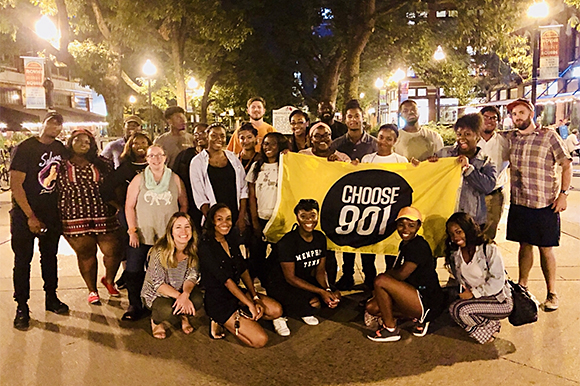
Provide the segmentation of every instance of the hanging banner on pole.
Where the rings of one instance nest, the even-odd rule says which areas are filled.
[[[423,162],[416,167],[409,163],[385,164],[354,164],[342,162],[329,162],[325,158],[293,153],[283,154],[279,171],[278,200],[274,214],[265,228],[266,238],[276,243],[285,233],[289,232],[296,221],[293,209],[300,199],[316,199],[321,207],[318,227],[327,236],[329,249],[341,251],[396,255],[401,240],[396,231],[396,217],[401,208],[411,205],[419,209],[423,216],[423,223],[420,232],[429,243],[436,256],[443,256],[446,220],[454,213],[461,181],[461,167],[455,158],[444,158],[434,162]]]
[[[26,88],[26,108],[33,109],[46,109],[46,101],[45,88],[43,87],[44,77],[44,58],[34,57],[20,57],[24,59],[25,78]]]
[[[559,76],[559,37],[560,25],[554,25],[552,26],[540,27],[540,58],[539,79],[545,80],[550,79],[557,79]]]

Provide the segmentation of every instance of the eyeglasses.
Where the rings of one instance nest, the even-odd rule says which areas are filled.
[[[147,158],[162,158],[166,156],[165,154],[151,154],[147,155]]]
[[[306,123],[306,121],[302,121],[298,122],[290,122],[290,125],[301,125]]]
[[[495,116],[491,116],[483,115],[483,117],[485,120],[498,121],[498,117],[494,115]]]
[[[331,135],[328,133],[324,133],[326,134],[317,134],[313,135],[313,138],[317,140],[317,141],[324,140],[331,138]]]

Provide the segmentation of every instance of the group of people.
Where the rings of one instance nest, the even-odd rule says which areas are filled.
[[[435,270],[436,262],[428,243],[418,234],[423,216],[415,207],[404,207],[397,216],[397,231],[401,239],[398,255],[389,262],[387,271],[377,275],[374,254],[361,254],[365,286],[371,294],[365,304],[365,323],[376,332],[368,336],[373,341],[392,341],[401,339],[397,319],[411,318],[414,336],[425,336],[430,322],[442,313],[447,303],[452,317],[480,344],[492,340],[500,327],[499,320],[508,316],[513,306],[500,253],[493,241],[501,215],[508,170],[511,176],[511,194],[507,238],[520,243],[519,282],[526,287],[533,260],[532,246],[539,246],[547,287],[546,312],[559,308],[555,287],[555,258],[551,248],[559,243],[559,212],[564,211],[571,177],[570,156],[561,138],[554,131],[534,125],[534,106],[522,98],[507,106],[517,130],[498,133],[499,112],[494,106],[462,117],[455,123],[456,145],[444,147],[440,134],[420,126],[417,103],[406,99],[399,108],[406,126],[381,125],[375,138],[364,130],[362,109],[357,100],[347,101],[343,123],[335,120],[334,106],[328,102],[319,103],[319,121],[311,124],[309,114],[297,108],[289,117],[292,133],[288,138],[263,121],[267,106],[261,97],[249,99],[246,109],[251,120],[236,130],[227,144],[227,130],[221,123],[195,125],[192,135],[187,133],[185,111],[175,105],[164,112],[170,130],[153,141],[141,131],[142,121],[137,115],[126,118],[124,137],[107,145],[100,155],[93,135],[87,130],[75,130],[64,146],[58,139],[64,118],[54,111],[46,115],[40,136],[27,139],[15,148],[10,169],[13,206],[11,213],[12,246],[14,253],[14,296],[18,306],[13,327],[24,330],[29,327],[30,266],[35,238],[39,240],[47,312],[68,313],[68,306],[57,298],[57,249],[61,233],[77,255],[80,272],[87,286],[89,304],[99,305],[97,249],[102,253],[106,272],[100,281],[110,296],[119,296],[119,288],[127,288],[129,306],[122,318],[132,322],[151,315],[152,336],[163,339],[169,326],[179,326],[186,335],[193,331],[189,318],[203,311],[210,317],[209,336],[214,339],[224,338],[227,330],[250,347],[263,347],[269,340],[258,319],[271,320],[278,335],[289,336],[287,316],[301,318],[307,325],[318,325],[317,311],[324,305],[335,309],[341,302],[341,291],[353,288],[355,253],[343,253],[342,277],[338,280],[335,252],[327,250],[325,234],[315,229],[319,220],[319,202],[305,197],[295,205],[296,224],[276,245],[269,242],[262,231],[274,213],[277,197],[280,154],[290,151],[340,162],[366,163],[435,162],[442,157],[456,157],[462,168],[463,182],[456,213],[447,221],[447,248],[445,261],[459,294],[457,299],[445,297]],[[268,295],[257,292],[253,282],[257,277]],[[555,165],[562,165],[561,185],[555,175]],[[124,272],[115,283],[120,264]]]

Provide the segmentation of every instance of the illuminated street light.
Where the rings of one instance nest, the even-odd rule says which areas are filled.
[[[56,48],[59,49],[60,47],[60,34],[57,27],[47,15],[43,15],[35,24],[35,31],[38,36],[43,39],[47,41]]]
[[[398,83],[403,79],[406,77],[406,72],[401,69],[400,68],[395,71],[395,73],[388,79],[393,82]]]
[[[362,91],[359,95],[359,99],[364,99],[365,95],[364,91],[363,93]]]
[[[148,84],[148,88],[149,110],[150,112],[149,116],[150,120],[149,124],[151,129],[153,130],[153,115],[152,106],[151,83],[151,77],[157,73],[157,69],[150,59],[147,59],[143,67],[143,73],[147,76]],[[153,131],[150,133],[153,135]]]
[[[527,13],[528,17],[538,19],[546,17],[549,13],[549,8],[548,4],[544,1],[540,2],[538,2],[531,5],[528,9]]]
[[[188,85],[188,89],[193,90],[197,88],[199,84],[198,83],[195,79],[195,78],[192,77],[188,82],[187,87]]]
[[[377,78],[375,82],[375,88],[379,89],[383,88],[384,84],[384,80],[383,82],[382,78]]]
[[[436,50],[433,56],[435,60],[440,61],[444,59],[445,59],[446,56],[441,46],[439,45]]]
[[[132,95],[129,98],[129,102],[131,105],[131,114],[134,115],[134,105],[137,101],[136,97]]]
[[[157,73],[157,69],[156,67],[150,59],[147,59],[144,65],[143,66],[143,72],[146,76],[150,77],[156,74]]]

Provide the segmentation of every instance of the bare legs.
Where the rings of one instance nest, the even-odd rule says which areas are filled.
[[[552,247],[539,247],[542,272],[546,283],[548,293],[556,293],[555,289],[556,277],[556,268],[557,266],[553,249]],[[533,255],[533,246],[526,243],[520,243],[519,256],[519,283],[527,288],[528,282],[529,274],[533,265],[534,256]]]
[[[422,306],[416,289],[407,283],[395,279],[384,273],[377,276],[374,282],[374,296],[366,305],[367,312],[373,315],[380,315],[386,328],[396,328],[396,316],[403,315],[408,317],[419,318],[422,316]]]
[[[268,336],[258,322],[246,318],[242,316],[238,316],[236,311],[223,326],[234,335],[236,333],[235,328],[236,316],[239,321],[239,329],[238,334],[236,337],[245,344],[254,348],[259,348],[265,346],[268,340]],[[282,308],[280,304],[274,300],[266,296],[259,294],[261,300],[265,307],[264,314],[262,318],[266,320],[272,320],[282,316]],[[251,296],[249,293],[245,296]]]
[[[97,292],[97,245],[100,249],[104,256],[103,260],[106,270],[105,276],[108,283],[112,284],[119,268],[121,255],[121,250],[117,232],[98,235],[64,236],[77,255],[79,270],[90,292]]]

